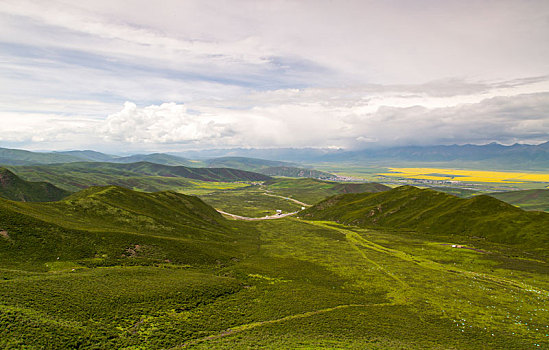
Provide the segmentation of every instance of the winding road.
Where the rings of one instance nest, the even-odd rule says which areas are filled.
[[[280,219],[289,216],[293,215],[299,212],[300,210],[288,213],[280,214],[276,214],[268,216],[262,217],[247,217],[226,212],[220,209],[215,208],[216,211],[222,214],[238,220],[252,221],[265,220]],[[264,195],[268,196],[281,198],[286,200],[291,201],[304,207],[310,207],[310,205],[289,197],[286,197],[265,192]]]

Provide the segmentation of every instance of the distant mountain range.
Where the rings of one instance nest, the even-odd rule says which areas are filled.
[[[521,170],[525,169],[538,170],[549,169],[549,141],[539,145],[516,144],[509,146],[494,143],[483,145],[446,145],[424,146],[411,146],[376,148],[348,151],[341,149],[320,149],[308,148],[296,149],[290,148],[268,149],[245,149],[239,148],[181,152],[180,155],[192,158],[227,157],[255,157],[281,161],[287,161],[303,163],[336,162],[366,162],[387,165],[393,165],[407,163],[447,163],[474,168],[512,169]]]
[[[0,164],[9,165],[27,165],[50,164],[55,164],[79,162],[100,162],[123,163],[147,162],[165,165],[178,166],[192,166],[196,163],[189,160],[178,156],[161,153],[145,154],[140,154],[122,157],[111,155],[89,150],[81,151],[49,152],[32,152],[23,150],[0,148]]]
[[[494,143],[483,145],[408,146],[347,151],[340,149],[289,148],[267,149],[222,149],[180,152],[176,154],[159,153],[134,155],[121,157],[88,150],[44,153],[12,149],[0,148],[0,164],[11,165],[29,165],[80,162],[91,162],[130,163],[144,161],[163,165],[186,166],[228,167],[251,171],[258,171],[262,169],[276,167],[291,167],[304,168],[296,163],[340,162],[367,162],[388,165],[393,165],[405,163],[450,163],[475,168],[512,169],[549,170],[549,141],[538,145],[516,144],[509,146]],[[189,158],[202,160],[190,160]]]
[[[516,144],[509,146],[493,143],[485,145],[461,145],[439,146],[415,146],[399,147],[382,149],[332,153],[321,157],[322,161],[394,161],[417,162],[482,162],[496,167],[534,169],[535,168],[549,168],[549,142],[538,145],[530,145]]]
[[[204,161],[208,167],[224,167],[257,172],[269,176],[295,177],[299,177],[321,179],[328,179],[332,180],[336,178],[336,175],[312,169],[308,169],[300,167],[295,163],[268,160],[256,158],[242,157],[221,157],[219,158],[209,159]]]
[[[220,157],[218,158],[209,159],[204,161],[208,167],[223,167],[232,168],[250,171],[258,171],[266,168],[288,166],[292,167],[298,164],[293,163],[278,161],[269,160],[256,158],[244,157]]]

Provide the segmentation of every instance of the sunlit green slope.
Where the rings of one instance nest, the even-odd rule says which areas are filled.
[[[420,189],[410,186],[403,186],[385,192],[374,194],[353,194],[341,195],[329,198],[300,214],[304,218],[323,220],[333,220],[345,224],[369,227],[380,227],[412,230],[435,235],[456,235],[482,238],[497,242],[516,244],[540,248],[548,246],[549,232],[549,214],[538,212],[527,212],[494,198],[483,195],[467,199],[463,199],[447,194],[428,189]]]
[[[268,176],[243,170],[224,168],[193,168],[181,166],[170,166],[145,162],[122,164],[94,162],[79,162],[81,163],[11,167],[12,171],[26,180],[31,181],[47,181],[59,187],[72,191],[77,191],[92,185],[115,185],[149,191],[154,191],[185,187],[193,187],[189,180],[225,182],[248,181],[263,181],[272,179]]]
[[[154,261],[168,260],[183,263],[211,263],[240,255],[247,247],[248,238],[235,231],[219,213],[196,197],[171,192],[149,193],[138,192],[114,186],[106,187],[93,187],[77,193],[59,202],[43,203],[25,203],[0,200],[0,229],[6,234],[0,241],[0,254],[2,262],[9,265],[53,261],[59,256],[61,261],[68,260],[83,263],[126,263],[130,257]]]

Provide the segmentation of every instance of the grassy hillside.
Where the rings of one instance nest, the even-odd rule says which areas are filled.
[[[0,200],[0,348],[13,349],[294,349],[298,348],[373,349],[526,349],[547,347],[549,273],[546,261],[533,259],[511,245],[503,245],[482,241],[481,251],[452,248],[443,242],[417,235],[345,226],[327,222],[291,219],[250,222],[226,220],[199,199],[171,192],[145,193],[110,186],[89,188],[56,203],[24,203]]]
[[[103,153],[90,150],[82,150],[84,151],[77,150],[72,151],[53,152],[51,153],[65,155],[76,157],[80,159],[79,161],[94,161],[105,162],[120,158],[117,156]]]
[[[300,177],[320,179],[334,179],[336,176],[332,174],[325,172],[312,169],[307,169],[295,167],[281,166],[273,167],[264,168],[257,171],[261,173],[270,176],[296,177]]]
[[[175,166],[193,166],[195,163],[185,158],[180,157],[161,153],[155,153],[153,154],[143,154],[133,155],[125,157],[119,157],[108,161],[112,162],[128,164],[126,163],[146,162],[164,165]]]
[[[100,250],[97,258],[81,261],[79,257],[104,247],[107,243],[94,239],[94,232],[84,234],[32,221],[27,217],[26,225],[40,225],[41,236],[35,236],[34,246],[52,245],[30,256],[40,258],[34,261],[19,259],[22,263],[13,267],[10,257],[1,253],[0,282],[0,348],[18,348],[95,349],[100,348],[285,349],[308,348],[365,349],[526,349],[546,346],[546,272],[540,262],[507,258],[496,251],[490,254],[455,249],[432,242],[373,231],[350,229],[337,225],[288,219],[251,223],[226,222],[234,228],[230,243],[243,247],[250,242],[244,254],[208,265],[188,258],[203,253],[200,249],[180,249],[186,246],[174,238],[170,241],[172,248],[146,237],[134,235],[124,250],[111,253],[121,257],[98,266],[97,260],[111,252]],[[12,227],[9,239],[0,239],[0,250],[7,244],[19,250],[23,241],[33,239],[32,233],[20,234]],[[123,243],[124,239],[115,232],[103,236],[113,247]],[[57,250],[61,240],[65,240],[65,250]],[[225,251],[212,249],[207,252],[221,254]],[[87,237],[86,244],[76,244]]]
[[[143,162],[127,164],[122,164],[91,162],[49,165],[27,166],[13,166],[9,168],[18,175],[28,181],[47,181],[61,188],[74,192],[92,185],[102,186],[107,185],[114,185],[147,191],[175,190],[186,189],[199,189],[195,182],[224,182],[247,181],[263,181],[271,178],[261,174],[232,169],[218,169],[174,167]]]
[[[412,230],[439,236],[458,235],[464,237],[475,237],[497,242],[516,244],[543,249],[549,247],[549,213],[527,212],[491,197],[483,195],[465,199],[428,189],[420,189],[410,186],[403,186],[385,192],[374,194],[350,194],[331,197],[300,214],[304,218],[319,220],[333,220],[341,223],[366,227],[379,227]]]
[[[529,210],[544,211],[549,212],[549,189],[536,189],[532,190],[525,190],[505,192],[489,193],[488,195],[490,196],[519,207],[525,210]]]
[[[74,194],[59,202],[41,203],[27,203],[0,200],[1,228],[8,238],[1,240],[2,263],[11,265],[29,262],[54,262],[56,257],[61,257],[61,261],[70,261],[76,265],[135,262],[139,260],[150,261],[176,261],[180,263],[211,263],[239,255],[239,250],[247,246],[244,242],[236,248],[232,241],[246,239],[235,234],[221,215],[196,197],[171,192],[143,193],[114,186],[106,187],[93,187]]]
[[[216,158],[205,161],[208,167],[217,168],[223,167],[224,168],[231,168],[250,171],[257,171],[263,169],[273,167],[290,166],[295,166],[295,164],[286,162],[269,160],[256,158],[240,157],[219,157],[221,158]]]
[[[0,168],[0,197],[16,201],[35,202],[57,201],[69,195],[71,193],[46,182],[29,182],[21,179],[10,171],[4,168]]]

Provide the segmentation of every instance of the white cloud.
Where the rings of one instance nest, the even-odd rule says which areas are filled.
[[[549,134],[549,93],[526,94],[489,98],[477,102],[433,108],[418,105],[404,106],[379,105],[374,111],[363,107],[366,102],[361,99],[325,101],[321,93],[317,102],[311,102],[311,96],[305,91],[305,101],[281,104],[268,104],[247,109],[239,109],[203,106],[195,104],[191,106],[195,113],[189,113],[187,107],[173,103],[138,108],[134,103],[126,103],[121,111],[109,116],[101,129],[104,136],[112,140],[135,143],[191,145],[196,148],[223,147],[331,147],[357,148],[371,146],[372,141],[382,145],[473,143],[485,143],[493,141],[511,143],[521,140],[534,143],[546,140]]]
[[[170,143],[209,142],[223,138],[230,134],[230,130],[224,125],[212,119],[199,115],[188,114],[186,106],[168,102],[158,106],[154,105],[139,109],[134,103],[126,102],[123,109],[119,113],[110,114],[99,131],[108,139],[132,143],[150,143],[157,144]]]

